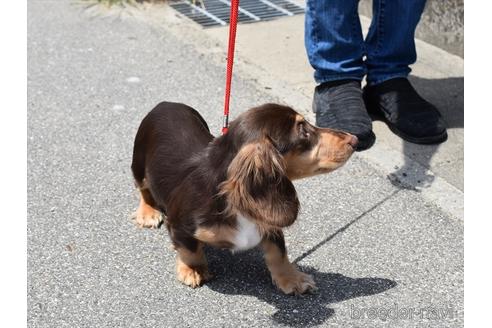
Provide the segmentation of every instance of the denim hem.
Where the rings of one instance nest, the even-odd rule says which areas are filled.
[[[339,80],[343,80],[347,79],[352,80],[362,81],[363,77],[364,76],[350,75],[336,74],[334,75],[327,76],[320,78],[315,78],[316,82],[316,83],[321,84],[327,82],[335,81]]]
[[[410,73],[402,72],[401,73],[389,74],[383,76],[376,79],[370,79],[369,76],[366,78],[367,82],[367,84],[371,86],[379,84],[391,79],[398,78],[407,78],[409,74]]]

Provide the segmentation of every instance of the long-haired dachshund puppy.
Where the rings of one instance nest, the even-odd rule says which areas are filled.
[[[165,222],[174,247],[177,252],[177,278],[183,283],[195,288],[210,278],[203,248],[205,244],[236,251],[249,249],[261,244],[266,262],[274,283],[285,293],[303,293],[316,288],[311,276],[301,272],[288,259],[282,229],[294,223],[299,213],[299,202],[292,180],[330,172],[343,165],[352,154],[357,143],[357,138],[347,133],[313,126],[291,108],[274,104],[266,104],[247,111],[231,122],[228,133],[214,139],[206,123],[197,111],[183,104],[164,102],[158,105],[143,119],[136,136],[133,155],[132,171],[141,196],[140,204],[134,216],[135,222],[141,227],[158,227],[162,219],[161,212],[166,218]]]

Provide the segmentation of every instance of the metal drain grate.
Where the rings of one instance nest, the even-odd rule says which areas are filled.
[[[182,14],[204,27],[221,26],[228,25],[229,21],[230,5],[230,0],[202,0],[200,6],[200,0],[197,0],[194,4],[192,1],[182,0],[170,2],[170,6]],[[272,19],[283,16],[290,16],[304,13],[304,8],[297,4],[289,0],[241,0],[239,10],[238,21],[246,23]]]

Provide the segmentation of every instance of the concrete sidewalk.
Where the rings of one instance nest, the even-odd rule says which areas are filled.
[[[210,267],[216,278],[201,288],[193,290],[178,283],[174,272],[175,261],[166,230],[138,230],[128,218],[138,203],[130,172],[133,139],[141,119],[157,103],[164,100],[185,102],[199,110],[216,134],[220,131],[224,76],[224,54],[221,42],[177,16],[165,6],[107,10],[98,6],[85,9],[85,5],[56,0],[29,0],[28,9],[28,327],[298,327],[315,326],[360,327],[458,327],[463,325],[463,222],[420,192],[387,178],[389,173],[363,156],[354,156],[346,166],[330,175],[303,180],[295,184],[303,207],[299,219],[285,234],[289,256],[304,270],[312,273],[319,288],[318,293],[301,297],[284,296],[272,285],[260,253],[256,250],[234,255],[224,251],[206,249]],[[233,115],[264,102],[286,102],[307,113],[309,96],[301,91],[294,93],[290,81],[279,79],[241,55],[234,80]],[[386,143],[390,155],[399,150]]]

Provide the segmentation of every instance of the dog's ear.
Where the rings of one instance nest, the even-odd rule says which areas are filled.
[[[258,221],[259,225],[263,223],[270,226],[283,227],[291,225],[297,217],[299,209],[299,203],[295,189],[292,183],[285,174],[285,164],[282,156],[274,146],[269,138],[264,138],[260,141],[247,144],[241,148],[228,167],[227,180],[220,185],[221,193],[227,197],[229,209],[236,213],[240,213]]]

